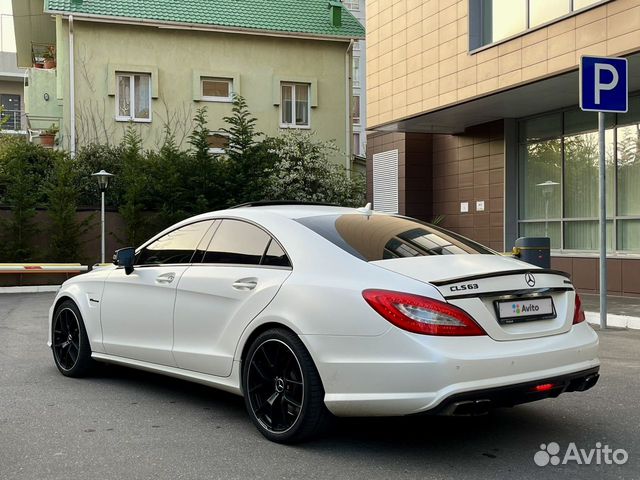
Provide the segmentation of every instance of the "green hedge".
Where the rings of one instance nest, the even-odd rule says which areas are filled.
[[[214,156],[209,153],[206,109],[199,109],[194,119],[196,126],[189,138],[189,150],[178,150],[170,131],[166,131],[164,143],[158,150],[143,151],[136,129],[128,128],[121,145],[89,145],[81,148],[74,159],[67,154],[31,144],[20,138],[0,134],[0,205],[11,210],[10,218],[0,221],[0,262],[55,261],[80,261],[76,257],[82,236],[88,229],[87,221],[78,223],[76,212],[79,207],[99,208],[100,196],[93,173],[103,169],[115,175],[107,195],[107,208],[118,211],[125,221],[127,238],[122,241],[131,245],[138,245],[153,233],[189,216],[245,202],[264,199],[328,201],[357,207],[364,203],[365,183],[361,176],[348,177],[346,170],[328,160],[336,152],[332,143],[319,141],[310,133],[295,131],[271,139],[255,131],[255,119],[250,115],[243,97],[235,97],[233,114],[225,119],[230,142],[227,154]],[[37,208],[45,208],[52,223],[45,227],[34,222]],[[48,235],[49,249],[35,253],[33,243],[37,235]]]

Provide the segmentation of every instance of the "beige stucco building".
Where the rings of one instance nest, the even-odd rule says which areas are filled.
[[[629,113],[607,115],[609,289],[612,293],[640,295],[640,122],[640,3],[636,0],[424,0],[390,1],[372,0],[367,3],[367,61],[368,127],[375,131],[368,139],[369,196],[382,208],[428,219],[444,214],[444,225],[499,250],[510,250],[518,236],[550,236],[554,266],[573,273],[574,283],[584,291],[597,291],[598,207],[597,114],[579,111],[579,63],[582,55],[621,56],[629,59]]]
[[[364,28],[340,3],[316,0],[301,3],[299,9],[286,9],[278,2],[269,5],[270,11],[258,11],[263,2],[222,0],[215,5],[203,0],[182,3],[164,0],[152,4],[131,0],[118,0],[113,2],[53,0],[14,0],[18,46],[18,63],[28,69],[28,85],[25,92],[27,116],[44,129],[54,124],[60,128],[58,139],[61,147],[71,150],[92,142],[109,143],[119,142],[128,126],[133,125],[141,134],[145,148],[158,147],[168,125],[181,147],[193,128],[193,116],[199,107],[206,106],[212,135],[212,148],[219,149],[225,145],[218,130],[226,126],[222,118],[231,114],[233,93],[244,96],[252,115],[257,118],[257,130],[274,136],[286,129],[296,128],[315,132],[319,139],[336,141],[339,152],[334,160],[353,168],[351,105],[352,48],[355,41],[364,37]],[[55,66],[37,64],[48,52],[55,52]]]

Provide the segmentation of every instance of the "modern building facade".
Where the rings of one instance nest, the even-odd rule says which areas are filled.
[[[21,134],[26,134],[26,129],[24,113],[24,88],[25,70],[17,68],[16,55],[16,48],[11,0],[0,0],[0,104],[2,108],[2,116],[3,120],[0,128],[4,133]]]
[[[353,46],[353,69],[352,73],[353,95],[353,155],[360,158],[366,158],[366,143],[367,139],[366,130],[366,50],[366,40],[357,40]],[[343,5],[356,17],[361,24],[366,23],[366,0],[342,0]]]
[[[259,130],[271,136],[292,128],[314,131],[319,139],[335,141],[340,152],[335,160],[352,169],[351,72],[353,42],[364,38],[364,27],[337,1],[275,2],[260,0],[210,2],[205,0],[141,2],[134,0],[45,0],[14,0],[18,49],[18,64],[28,68],[27,115],[44,128],[53,123],[59,127],[58,139],[62,147],[70,150],[87,143],[118,142],[129,124],[139,130],[146,148],[156,147],[162,140],[166,126],[173,131],[179,144],[185,140],[193,128],[192,119],[197,108],[206,105],[212,136],[212,148],[224,148],[224,139],[216,131],[225,126],[222,118],[231,113],[233,93],[244,95]],[[38,68],[34,66],[48,52],[55,52],[55,68]]]
[[[367,66],[368,128],[376,131],[368,137],[368,191],[376,207],[428,219],[444,215],[443,225],[500,251],[510,250],[518,236],[550,236],[553,267],[572,273],[573,283],[582,291],[595,292],[598,287],[598,159],[597,114],[580,112],[578,70],[581,55],[624,56],[629,62],[630,107],[628,113],[607,116],[608,283],[611,294],[640,295],[640,36],[640,3],[636,0],[428,0],[388,1],[372,0],[367,3]]]

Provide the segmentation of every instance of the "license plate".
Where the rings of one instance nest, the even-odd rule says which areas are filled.
[[[517,298],[494,302],[499,323],[503,324],[507,324],[537,320],[556,318],[556,311],[551,297],[534,297],[530,298]]]

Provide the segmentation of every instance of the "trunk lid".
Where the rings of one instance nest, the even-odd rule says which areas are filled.
[[[558,271],[542,269],[512,258],[490,255],[441,255],[392,259],[370,262],[380,267],[435,286],[447,301],[469,313],[493,340],[504,341],[548,336],[566,332],[571,329],[575,304],[575,292],[566,274]],[[541,302],[547,302],[546,298],[550,298],[555,312],[548,318],[519,316],[521,311]],[[499,318],[499,302],[512,302],[503,307],[503,312],[513,306],[513,319]]]

